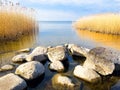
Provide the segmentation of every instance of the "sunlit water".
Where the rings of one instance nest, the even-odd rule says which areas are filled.
[[[15,55],[15,51],[25,48],[34,48],[38,46],[54,46],[63,44],[68,43],[72,43],[88,48],[92,48],[100,46],[106,47],[115,49],[120,50],[120,36],[114,35],[101,34],[99,33],[91,32],[84,30],[76,30],[72,27],[72,23],[71,21],[59,22],[53,22],[48,21],[50,22],[39,22],[39,31],[35,34],[27,36],[25,36],[19,40],[13,42],[1,43],[0,44],[0,66],[2,66],[6,64],[13,64],[11,60],[14,55]],[[81,80],[77,79],[78,78],[73,77],[72,72],[74,68],[77,64],[80,64],[80,60],[75,60],[74,58],[75,62],[70,56],[69,60],[70,60],[68,71],[63,74],[70,76],[74,80],[78,87],[75,88],[78,90],[109,90],[111,86],[115,84],[119,79],[116,77],[112,77],[103,82],[102,82],[97,85],[86,83],[82,81],[82,83],[84,83],[82,87],[81,84]],[[53,89],[51,85],[51,80],[55,73],[57,72],[53,72],[48,69],[48,66],[49,62],[48,62],[44,65],[46,69],[45,75],[41,83],[39,83],[39,85],[33,88],[29,87],[28,90],[42,90],[44,89],[49,90]],[[0,77],[7,73],[14,72],[14,69],[13,71],[1,72],[0,73]]]

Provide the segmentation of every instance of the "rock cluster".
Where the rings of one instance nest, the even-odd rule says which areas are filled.
[[[45,72],[45,68],[43,64],[42,65],[43,61],[48,61],[49,63],[49,69],[57,72],[61,72],[65,71],[66,66],[65,68],[64,62],[69,60],[68,58],[68,54],[74,56],[86,57],[86,59],[83,65],[80,65],[80,64],[74,67],[73,74],[74,76],[91,83],[97,83],[101,81],[102,76],[106,76],[114,73],[113,72],[116,68],[115,64],[120,64],[120,52],[118,51],[111,50],[103,47],[98,47],[91,49],[92,50],[86,48],[80,47],[74,44],[67,44],[64,46],[48,47],[39,46],[32,50],[34,51],[29,51],[32,49],[23,49],[18,51],[21,53],[19,53],[11,59],[14,63],[23,62],[23,64],[19,65],[16,69],[14,75],[13,73],[0,77],[0,90],[22,90],[27,87],[27,81],[31,81],[35,79],[40,78]],[[74,87],[75,85],[70,78],[64,75],[58,74],[57,74],[52,78],[52,82],[53,86],[56,85],[60,85],[68,87]],[[7,65],[2,67],[1,66],[0,70],[9,70],[13,69],[13,67],[9,65]],[[9,81],[7,81],[8,80],[10,80],[10,83],[8,84]],[[117,67],[117,71],[118,69],[120,67]],[[6,88],[5,85],[8,85]],[[8,79],[6,81],[5,80],[5,79]]]

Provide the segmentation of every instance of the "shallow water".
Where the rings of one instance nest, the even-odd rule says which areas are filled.
[[[67,21],[63,22],[64,21],[56,22],[49,22],[51,21],[47,22],[39,22],[39,31],[35,34],[27,36],[25,36],[19,40],[13,42],[1,43],[0,44],[0,66],[2,66],[6,64],[15,64],[11,62],[11,58],[14,56],[16,51],[20,49],[27,48],[33,48],[40,45],[45,46],[54,46],[67,43],[72,43],[77,44],[84,47],[88,48],[92,48],[98,46],[102,46],[115,49],[120,50],[120,36],[103,34],[92,32],[87,31],[83,30],[76,30],[72,27],[72,23],[71,21]],[[105,81],[95,85],[87,83],[74,77],[73,77],[72,72],[74,68],[76,65],[81,63],[80,60],[81,59],[72,59],[72,57],[69,57],[69,67],[67,71],[68,72],[62,73],[71,77],[72,77],[72,78],[77,85],[78,86],[74,89],[77,90],[110,90],[110,87],[116,83],[119,79],[119,77],[115,77],[115,76],[105,78]],[[48,69],[49,62],[45,62],[47,63],[44,65],[46,69],[45,75],[41,83],[39,81],[39,85],[33,88],[29,87],[28,90],[41,90],[45,89],[46,90],[50,90],[54,88],[51,85],[51,79],[56,73],[57,72],[53,72]],[[10,71],[8,72],[0,72],[0,77],[7,73],[9,73]],[[13,71],[15,70],[11,71],[11,72],[15,72]]]

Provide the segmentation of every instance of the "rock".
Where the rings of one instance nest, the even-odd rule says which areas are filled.
[[[24,90],[27,86],[26,82],[24,81],[26,80],[24,80],[18,76],[12,73],[11,73],[9,74],[8,74],[2,77],[0,77],[0,90]]]
[[[15,74],[19,75],[25,79],[28,80],[32,80],[39,77],[40,76],[45,72],[45,70],[44,66],[40,63],[36,61],[30,61],[32,62],[28,62],[21,65],[17,67],[16,72],[15,70]]]
[[[102,75],[107,75],[112,74],[115,69],[115,66],[112,60],[110,59],[111,55],[109,54],[107,54],[109,53],[105,51],[105,48],[101,47],[97,47],[99,48],[95,48],[91,49],[89,53],[88,54],[87,59],[84,63],[84,67],[91,68],[93,69]]]
[[[73,74],[77,77],[82,79],[91,83],[96,83],[100,81],[101,79],[100,75],[95,72],[94,70],[90,69],[89,69],[86,67],[80,66],[82,65],[77,65],[74,70]]]
[[[110,90],[120,90],[120,79],[116,84],[112,86]]]
[[[64,47],[62,46],[56,46],[58,47],[49,48],[48,50],[48,54],[47,52],[48,57],[51,62],[58,61],[62,61],[66,59],[66,52]]]
[[[21,53],[25,52],[26,53],[31,51],[31,48],[24,48],[26,49],[22,49],[18,51],[17,52],[17,53]]]
[[[53,70],[60,72],[64,71],[64,69],[65,69],[63,64],[61,63],[63,62],[57,61],[53,62],[52,62],[49,67],[52,71]]]
[[[25,61],[27,54],[25,53],[21,53],[23,54],[19,54],[13,57],[12,60],[14,63],[22,62]]]
[[[89,49],[77,46],[78,45],[72,44],[68,44],[67,46],[70,51],[72,54],[73,55],[79,56],[83,56],[86,57],[88,52],[89,52]]]
[[[8,64],[9,65],[5,65],[0,68],[1,70],[0,71],[5,71],[12,70],[14,67],[13,66]]]
[[[99,56],[99,57],[112,62],[116,64],[120,64],[120,51],[115,50],[102,47],[97,47],[92,49],[91,49],[89,53],[90,54],[94,55]]]
[[[75,85],[72,81],[72,80],[66,76],[59,74],[57,74],[53,76],[52,81],[52,85],[54,89],[59,90],[74,90],[72,89]]]
[[[36,47],[32,52],[31,54],[30,52],[30,54],[26,56],[26,60],[29,61],[33,61],[33,60],[41,62],[42,61],[44,61],[48,58],[45,56],[47,52],[47,48],[39,46],[40,47]]]

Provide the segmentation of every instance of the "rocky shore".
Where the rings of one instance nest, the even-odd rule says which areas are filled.
[[[68,68],[69,62],[69,56],[76,57],[80,57],[78,58],[84,57],[85,59],[82,64],[79,64],[74,67],[72,72],[73,76],[86,82],[94,84],[102,82],[103,78],[104,77],[108,76],[112,76],[114,74],[119,73],[120,69],[120,51],[116,51],[111,49],[109,49],[102,47],[96,47],[92,49],[85,48],[74,44],[64,44],[66,45],[61,45],[54,47],[49,47],[39,46],[33,49],[33,50],[28,48],[26,49],[19,50],[13,58],[11,59],[13,63],[20,63],[19,66],[17,66],[14,73],[10,73],[0,77],[0,90],[25,90],[29,84],[34,84],[32,83],[37,81],[35,80],[42,79],[43,79],[45,74],[46,74],[44,65],[48,60],[49,64],[48,68],[52,71],[57,72],[57,74],[53,76],[52,81],[53,88],[56,90],[75,90],[76,83],[68,76],[63,74]],[[0,68],[0,72],[3,72],[7,70],[11,70],[15,68],[14,67],[13,65],[6,64],[8,65],[3,66]],[[116,87],[113,86],[111,89],[114,90]],[[117,87],[120,89],[120,86]],[[59,89],[57,88],[59,85]]]

